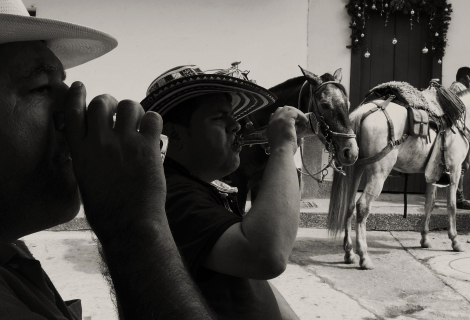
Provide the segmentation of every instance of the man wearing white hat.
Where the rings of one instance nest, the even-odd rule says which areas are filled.
[[[297,146],[294,122],[308,123],[303,113],[292,107],[278,108],[271,117],[267,130],[267,134],[271,153],[263,177],[258,197],[249,212],[245,216],[238,208],[233,189],[217,180],[235,171],[239,165],[241,147],[237,145],[235,136],[240,129],[239,120],[252,112],[272,104],[276,99],[275,95],[252,82],[222,74],[211,74],[200,70],[196,65],[175,67],[156,78],[149,87],[146,98],[141,102],[145,110],[158,112],[164,120],[163,133],[169,137],[169,146],[164,165],[167,184],[167,200],[165,209],[173,236],[190,272],[205,298],[221,320],[264,320],[299,319],[295,313],[275,287],[267,281],[280,275],[284,270],[293,247],[299,223],[300,199],[294,156]]]
[[[159,115],[152,112],[146,114],[138,103],[130,101],[118,102],[109,95],[95,97],[86,110],[84,85],[75,81],[69,89],[64,83],[65,69],[74,67],[103,55],[116,47],[117,42],[113,37],[93,29],[58,21],[30,17],[21,0],[0,0],[0,319],[81,319],[81,308],[78,301],[63,301],[47,276],[19,238],[70,220],[77,214],[80,205],[79,188],[88,220],[100,241],[115,289],[119,312],[125,319],[209,319],[208,312],[184,268],[168,227],[164,209],[165,187],[162,165],[158,148],[162,123]],[[113,126],[113,116],[116,112],[116,122]]]

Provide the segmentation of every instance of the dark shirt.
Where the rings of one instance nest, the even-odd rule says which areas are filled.
[[[191,175],[185,168],[175,161],[167,157],[164,164],[167,187],[166,211],[172,234],[193,278],[211,307],[218,314],[218,319],[249,320],[274,320],[281,319],[279,308],[274,295],[267,281],[242,278],[219,273],[206,268],[201,265],[219,238],[230,226],[243,220],[234,195],[227,194]]]
[[[38,320],[48,319],[49,320],[82,320],[81,304],[80,300],[63,301],[59,294],[42,268],[39,261],[35,260],[25,245],[22,241],[17,241],[8,245],[0,245],[0,320],[15,320],[19,319]]]

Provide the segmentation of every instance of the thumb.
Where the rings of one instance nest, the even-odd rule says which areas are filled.
[[[85,137],[87,132],[86,117],[86,87],[80,82],[74,82],[66,93],[64,110],[65,130],[67,140],[72,152]]]

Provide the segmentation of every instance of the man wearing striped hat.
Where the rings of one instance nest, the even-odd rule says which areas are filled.
[[[462,170],[458,186],[456,198],[456,204],[458,209],[470,210],[470,201],[466,200],[464,194],[463,182],[464,178],[464,173],[468,170],[470,163],[470,151],[462,165]],[[467,90],[470,86],[470,67],[463,67],[458,69],[456,76],[456,81],[451,84],[449,90],[455,94],[462,91]]]
[[[222,74],[206,74],[193,64],[174,68],[164,73],[152,82],[145,98],[141,103],[146,111],[152,110],[161,114],[164,122],[163,133],[169,137],[168,153],[164,163],[167,185],[167,200],[165,208],[174,239],[196,283],[219,319],[269,320],[298,318],[277,289],[267,281],[278,276],[285,270],[288,258],[293,247],[299,223],[300,199],[296,169],[293,156],[298,147],[294,122],[308,123],[303,113],[292,107],[278,108],[271,117],[267,131],[270,148],[270,155],[258,196],[250,211],[244,216],[238,208],[233,188],[223,184],[218,180],[235,171],[239,165],[241,147],[236,144],[236,135],[240,128],[239,120],[252,112],[272,104],[276,98],[272,93],[252,82]]]
[[[158,144],[162,125],[159,115],[152,112],[146,114],[138,103],[130,101],[118,102],[109,95],[95,97],[86,110],[84,85],[75,81],[69,89],[65,82],[65,70],[99,57],[116,47],[118,41],[105,33],[85,27],[55,20],[30,17],[21,0],[0,0],[0,319],[5,320],[28,319],[82,320],[80,300],[63,301],[48,277],[19,238],[71,220],[78,212],[80,204],[79,187],[88,220],[101,243],[115,289],[120,313],[125,319],[207,319],[211,318],[184,267],[170,232],[164,211],[165,183]],[[113,126],[114,112],[117,120]]]

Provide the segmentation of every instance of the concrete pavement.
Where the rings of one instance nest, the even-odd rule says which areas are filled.
[[[460,253],[453,252],[446,231],[431,231],[432,249],[421,249],[419,245],[420,233],[405,231],[368,231],[369,252],[375,265],[375,269],[366,271],[359,269],[358,265],[347,265],[343,263],[342,239],[330,238],[326,229],[300,228],[287,270],[279,277],[272,281],[297,313],[302,320],[319,319],[362,319],[366,320],[379,319],[470,319],[470,244],[465,241],[470,238],[469,232],[458,234],[466,252]],[[100,320],[117,319],[105,281],[101,277],[99,269],[99,258],[90,231],[76,231],[58,232],[44,231],[24,238],[35,257],[39,259],[64,299],[81,298],[85,316]]]

